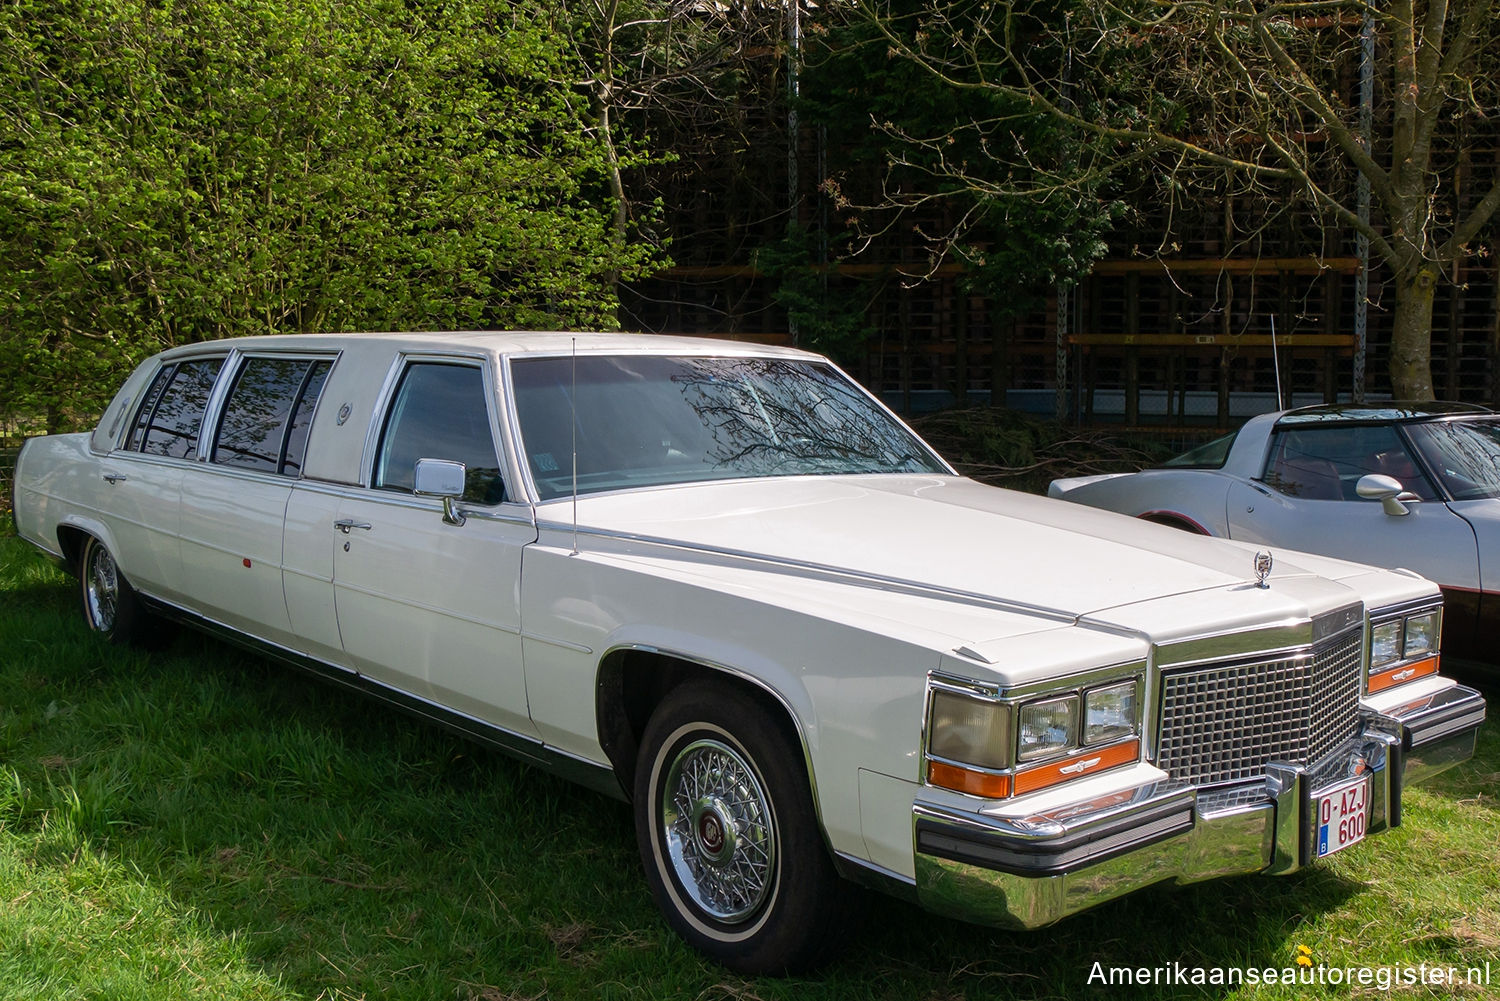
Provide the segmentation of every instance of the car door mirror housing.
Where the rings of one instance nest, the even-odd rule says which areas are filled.
[[[466,466],[461,462],[431,458],[420,458],[415,464],[413,482],[413,493],[420,496],[433,496],[442,498],[444,503],[444,522],[455,525],[462,525],[466,518],[457,506],[456,501],[465,492]]]
[[[1406,504],[1421,502],[1416,494],[1405,490],[1400,481],[1391,476],[1380,474],[1368,474],[1359,478],[1356,484],[1356,492],[1359,497],[1369,500],[1380,500],[1385,514],[1393,516],[1403,516],[1411,513]]]

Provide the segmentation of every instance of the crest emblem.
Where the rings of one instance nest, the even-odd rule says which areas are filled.
[[[344,403],[340,408],[337,415],[337,424],[341,426],[346,423],[352,412],[352,406],[348,403]]]
[[[1271,553],[1267,551],[1260,551],[1255,554],[1254,561],[1254,569],[1257,587],[1263,589],[1269,589],[1267,581],[1272,569],[1273,561]]]

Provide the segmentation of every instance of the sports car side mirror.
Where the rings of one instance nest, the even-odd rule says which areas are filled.
[[[1385,514],[1392,516],[1403,516],[1410,513],[1407,504],[1420,502],[1420,497],[1409,491],[1405,491],[1400,481],[1393,477],[1381,474],[1367,474],[1359,479],[1356,484],[1356,492],[1359,497],[1370,500],[1380,500]]]

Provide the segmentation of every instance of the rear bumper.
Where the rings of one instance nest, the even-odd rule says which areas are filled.
[[[1402,788],[1470,758],[1485,711],[1484,699],[1471,689],[1455,687],[1386,715],[1366,715],[1359,733],[1314,765],[1272,762],[1263,778],[1247,783],[1201,790],[1169,779],[1024,819],[994,817],[917,800],[913,808],[917,898],[927,909],[984,924],[1017,928],[1040,927],[1145,886],[1167,881],[1183,884],[1236,874],[1293,872],[1313,862],[1317,837],[1314,803],[1320,794],[1361,777],[1369,778],[1367,833],[1374,834],[1400,824]]]

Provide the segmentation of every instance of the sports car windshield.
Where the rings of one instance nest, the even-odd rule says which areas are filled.
[[[829,365],[788,359],[635,355],[523,358],[512,361],[512,379],[524,450],[541,500],[572,495],[575,453],[578,493],[717,479],[818,474],[881,473],[947,473],[946,467],[925,445]]]
[[[1454,500],[1490,499],[1500,497],[1500,421],[1487,419],[1410,424],[1407,429],[1413,442],[1435,472],[1444,487]]]

